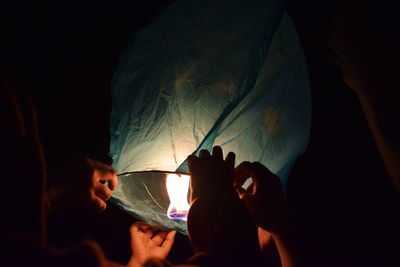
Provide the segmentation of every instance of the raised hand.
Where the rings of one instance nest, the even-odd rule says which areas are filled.
[[[211,197],[233,189],[234,174],[235,154],[230,151],[224,161],[221,147],[217,146],[213,148],[212,155],[206,150],[201,150],[198,157],[192,155],[188,157],[189,168],[191,175],[191,181],[190,185],[192,190],[191,199],[193,200],[201,196]]]
[[[257,162],[252,163],[248,162],[243,162],[235,168],[235,186],[240,197],[245,204],[252,215],[257,225],[264,229],[272,232],[278,229],[284,220],[285,213],[284,196],[282,186],[279,177],[274,174],[263,165]],[[242,187],[245,182],[249,178],[253,178],[253,183],[246,189]]]
[[[93,213],[98,213],[104,211],[106,207],[106,202],[111,196],[117,185],[117,176],[115,170],[113,170],[111,166],[101,162],[87,158],[76,161],[62,173],[60,173],[56,183],[51,186],[49,193],[49,201],[53,207],[61,209],[71,209],[82,210]]]

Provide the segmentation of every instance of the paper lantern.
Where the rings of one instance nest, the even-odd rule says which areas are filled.
[[[274,0],[215,1],[180,1],[165,9],[153,23],[135,35],[122,58],[113,80],[112,87],[113,106],[111,116],[111,155],[114,160],[114,168],[121,174],[119,185],[112,199],[120,208],[151,224],[186,231],[185,222],[167,215],[170,202],[166,186],[167,177],[181,178],[173,175],[188,173],[186,157],[203,149],[211,150],[214,145],[220,145],[226,153],[231,151],[236,153],[237,164],[243,161],[260,161],[279,176],[284,185],[292,164],[306,147],[309,136],[311,109],[308,75],[301,46],[289,15],[284,11],[282,1]]]

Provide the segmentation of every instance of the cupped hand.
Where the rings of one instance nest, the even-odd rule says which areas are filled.
[[[116,171],[110,166],[106,164],[86,157],[85,159],[76,161],[56,177],[57,182],[51,186],[49,193],[49,200],[52,207],[61,209],[78,210],[84,210],[91,213],[98,213],[104,211],[106,207],[106,202],[111,196],[117,185],[118,180],[117,178]]]
[[[102,212],[106,207],[106,202],[111,196],[117,185],[118,180],[117,178],[116,171],[110,166],[104,163],[87,158],[86,161],[88,169],[88,177],[90,182],[88,187],[90,195],[88,206],[94,211]]]
[[[131,234],[131,240],[132,256],[128,264],[129,267],[134,267],[143,266],[148,260],[152,258],[165,259],[170,251],[174,242],[174,238],[176,233],[176,230],[168,232],[162,231],[143,222],[137,222],[132,225],[130,230]]]
[[[355,22],[344,16],[332,18],[329,26],[327,30],[328,40],[328,44],[331,50],[330,61],[339,66],[343,79],[347,86],[351,89],[358,95],[364,93],[366,83],[370,82],[373,75],[373,73],[370,68],[371,62],[367,62],[370,60],[370,56],[366,46],[366,40],[361,34],[361,28]]]
[[[240,197],[253,217],[258,226],[268,231],[273,232],[279,229],[280,225],[284,223],[286,210],[284,203],[284,194],[280,179],[262,164],[257,162],[252,163],[248,162],[243,162],[235,168],[235,187]],[[243,185],[248,178],[252,178],[253,182],[249,187],[243,189]]]

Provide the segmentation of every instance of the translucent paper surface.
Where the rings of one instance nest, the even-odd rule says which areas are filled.
[[[119,173],[151,171],[187,172],[186,158],[189,154],[196,153],[201,149],[210,149],[215,145],[220,145],[226,153],[232,151],[236,153],[237,164],[244,160],[261,162],[281,177],[284,184],[292,164],[304,150],[308,141],[311,112],[308,76],[301,47],[292,22],[282,7],[282,0],[250,0],[236,1],[220,0],[216,1],[181,1],[169,7],[149,26],[136,34],[123,57],[115,74],[112,86],[113,104],[111,118],[111,154],[114,160],[114,167]],[[113,200],[123,209],[146,221],[185,231],[184,224],[176,223],[165,217],[158,217],[156,210],[151,208],[151,198],[147,193],[135,189],[134,177],[128,176],[121,179]],[[136,194],[144,194],[146,201],[138,203]]]
[[[182,233],[186,233],[186,222],[182,220],[172,220],[168,218],[167,213],[170,202],[167,191],[166,183],[166,179],[169,173],[157,172],[135,172],[119,176],[119,184],[118,189],[113,197],[113,201],[119,206],[129,213],[140,219],[144,220],[151,225],[158,226],[164,228],[180,230]]]

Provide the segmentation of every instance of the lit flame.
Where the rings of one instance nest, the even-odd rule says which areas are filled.
[[[167,212],[167,216],[171,219],[178,220],[184,220],[186,221],[189,208],[188,198],[188,194],[190,175],[167,174],[166,185],[170,201],[170,204]]]

